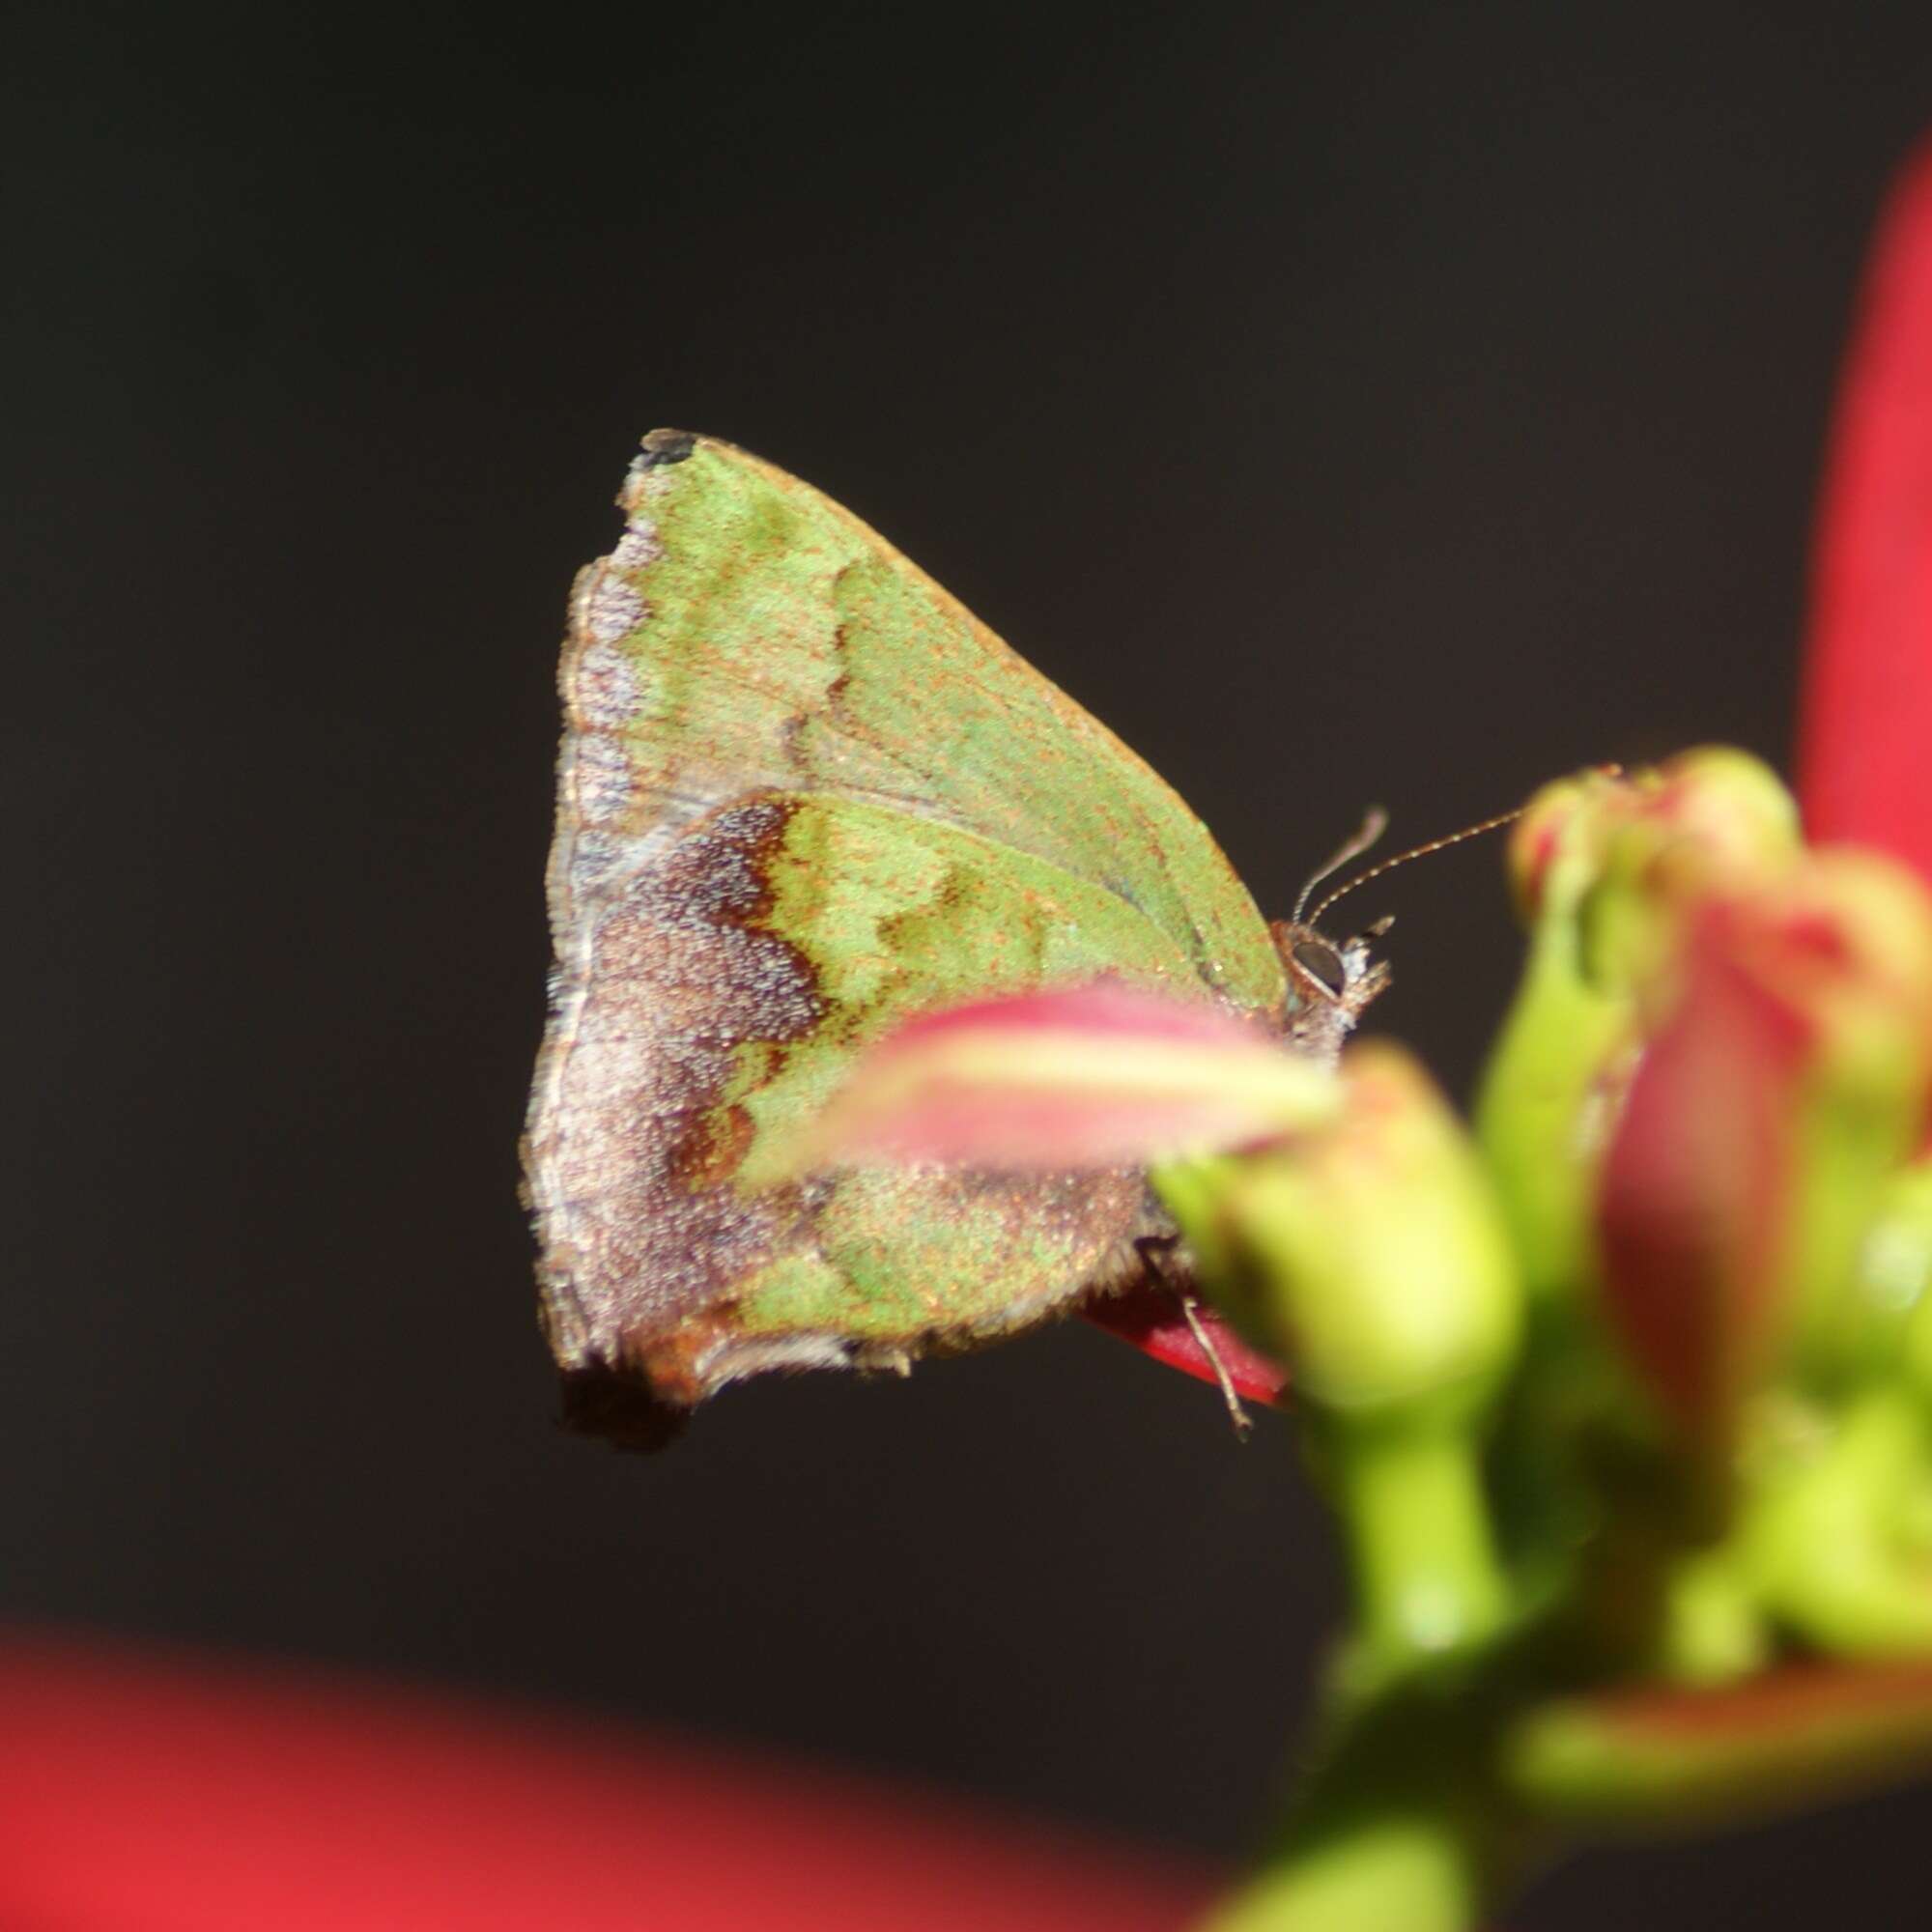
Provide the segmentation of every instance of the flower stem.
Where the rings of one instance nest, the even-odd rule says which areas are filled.
[[[1357,1704],[1346,1690],[1325,1749],[1308,1770],[1275,1850],[1250,1884],[1210,1918],[1202,1932],[1474,1932],[1527,1848],[1492,1773],[1497,1719],[1508,1699],[1506,1654],[1493,1646],[1484,1654],[1441,1660]]]
[[[1466,1649],[1493,1634],[1504,1619],[1510,1598],[1495,1551],[1474,1431],[1451,1426],[1336,1427],[1327,1443],[1354,1575],[1359,1642],[1374,1674],[1399,1669],[1417,1660]]]
[[[1428,1815],[1397,1815],[1363,1822],[1360,1829],[1268,1868],[1205,1923],[1201,1932],[1468,1932],[1479,1922],[1482,1890],[1465,1845],[1449,1821]]]

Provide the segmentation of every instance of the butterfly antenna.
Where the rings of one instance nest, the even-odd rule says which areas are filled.
[[[1342,897],[1374,879],[1402,865],[1508,825],[1520,816],[1525,808],[1521,806],[1389,857],[1350,879],[1324,897],[1308,917],[1307,924],[1318,924],[1324,912]],[[1300,923],[1300,913],[1298,908],[1294,919]],[[1332,864],[1324,872],[1334,869]]]
[[[1380,838],[1387,826],[1387,814],[1380,807],[1370,807],[1354,834],[1305,881],[1291,916],[1291,923],[1302,924],[1303,911],[1316,886],[1370,848]]]

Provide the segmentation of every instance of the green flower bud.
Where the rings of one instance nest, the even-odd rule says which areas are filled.
[[[1906,1183],[1905,1165],[1921,1139],[1932,1094],[1932,900],[1913,873],[1877,854],[1846,848],[1821,851],[1792,883],[1751,966],[1764,982],[1776,985],[1807,1031],[1807,1055],[1797,1098],[1797,1184],[1786,1208],[1791,1218],[1790,1257],[1802,1344],[1811,1370],[1840,1379],[1876,1366],[1872,1345],[1886,1330],[1869,1293],[1875,1241],[1888,1227],[1900,1235],[1925,1212]]]
[[[1595,769],[1546,785],[1527,802],[1511,832],[1505,862],[1520,919],[1533,928],[1550,914],[1571,915],[1601,870],[1601,847],[1606,822],[1626,809],[1630,785],[1616,770]]]
[[[1368,1044],[1343,1060],[1340,1117],[1288,1135],[1264,1151],[1156,1168],[1152,1179],[1186,1235],[1203,1283],[1234,1323],[1265,1351],[1285,1358],[1349,1538],[1360,1613],[1350,1675],[1358,1690],[1427,1658],[1481,1640],[1502,1621],[1509,1598],[1494,1552],[1481,1468],[1481,1427],[1520,1346],[1522,1295],[1499,1209],[1466,1134],[1417,1065],[1394,1047]]]
[[[1300,1397],[1357,1415],[1437,1404],[1457,1409],[1482,1402],[1513,1360],[1520,1334],[1520,1293],[1513,1258],[1485,1175],[1458,1121],[1417,1065],[1392,1046],[1363,1046],[1342,1064],[1344,1106],[1333,1124],[1287,1137],[1277,1149],[1220,1163],[1209,1228],[1195,1232],[1203,1210],[1199,1193],[1156,1171],[1156,1181],[1188,1230],[1198,1259],[1222,1290],[1216,1298],[1256,1344],[1292,1361]]]
[[[1797,808],[1774,773],[1752,756],[1722,748],[1704,748],[1630,777],[1595,770],[1546,787],[1529,802],[1511,838],[1509,867],[1514,892],[1531,930],[1525,972],[1484,1078],[1476,1112],[1477,1130],[1533,1297],[1546,1304],[1573,1298],[1592,1268],[1591,1203],[1596,1174],[1637,1057],[1643,1021],[1637,995],[1653,987],[1672,953],[1685,907],[1713,883],[1763,877],[1790,864],[1798,848]]]
[[[1734,892],[1775,875],[1795,861],[1802,849],[1797,805],[1776,775],[1754,756],[1717,746],[1685,753],[1632,779],[1597,820],[1597,876],[1579,906],[1583,971],[1605,991],[1655,989],[1678,947],[1679,923],[1687,909],[1712,891]]]
[[[1627,1067],[1634,1030],[1632,1001],[1594,984],[1583,973],[1579,910],[1600,872],[1602,821],[1620,789],[1619,782],[1597,773],[1548,787],[1530,802],[1511,842],[1510,870],[1520,905],[1530,922],[1529,949],[1520,983],[1483,1078],[1475,1109],[1475,1128],[1532,1298],[1543,1301],[1573,1293],[1590,1256],[1588,1208],[1591,1180]]]
[[[1593,924],[1620,925],[1621,895],[1656,900],[1681,896],[1715,881],[1731,883],[1781,868],[1802,849],[1797,804],[1775,773],[1754,756],[1726,747],[1704,747],[1630,775],[1600,768],[1547,786],[1524,808],[1511,838],[1508,862],[1513,890],[1525,923],[1533,926],[1549,917],[1584,914]],[[1607,935],[1597,936],[1605,955],[1589,963],[1605,978],[1617,978],[1617,948]]]
[[[1870,1325],[1885,1342],[1896,1341],[1895,1356],[1886,1350],[1879,1359],[1893,1359],[1907,1389],[1922,1404],[1932,1407],[1932,1158],[1921,1158],[1892,1177],[1861,1249],[1858,1277],[1859,1298]]]

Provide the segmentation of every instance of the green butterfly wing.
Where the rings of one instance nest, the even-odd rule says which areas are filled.
[[[928,1168],[865,1170],[803,1181],[773,1179],[773,1152],[833,1092],[862,1045],[911,1013],[984,995],[1112,975],[1271,1014],[1287,997],[1279,955],[1252,900],[1199,821],[1146,765],[860,521],[797,480],[724,443],[662,431],[648,439],[622,498],[630,525],[616,551],[579,579],[561,676],[567,717],[550,884],[557,981],[525,1144],[548,1331],[566,1370],[640,1372],[669,1401],[689,1404],[732,1378],[779,1366],[888,1365],[1020,1327],[1125,1266],[1133,1237],[1153,1224],[1139,1173],[1011,1178]]]

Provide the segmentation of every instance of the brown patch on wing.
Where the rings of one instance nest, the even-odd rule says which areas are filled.
[[[668,1173],[687,1190],[722,1185],[736,1173],[755,1135],[755,1125],[747,1109],[736,1105],[712,1109],[690,1125],[674,1144],[668,1158]]]
[[[923,1295],[903,1333],[743,1332],[735,1304],[739,1286],[775,1259],[821,1251],[817,1216],[834,1184],[822,1179],[743,1193],[732,1183],[755,1133],[750,1113],[724,1097],[743,1070],[737,1050],[748,1040],[783,1051],[837,1016],[826,1013],[809,961],[762,923],[772,905],[765,875],[796,803],[767,792],[720,809],[643,846],[630,874],[599,870],[582,894],[562,896],[560,973],[525,1149],[528,1194],[537,1216],[544,1327],[567,1380],[569,1415],[605,1433],[651,1435],[633,1427],[611,1378],[635,1377],[662,1402],[689,1406],[730,1379],[781,1367],[905,1368],[918,1354],[971,1347],[1040,1321],[1118,1274],[1118,1259],[1156,1214],[1140,1173],[1012,1175],[964,1169],[908,1170],[893,1183],[920,1201],[906,1221],[881,1219],[881,1241],[897,1226],[968,1218],[1005,1232],[1010,1262],[988,1257],[989,1273],[1031,1285],[1010,1297]],[[1045,1239],[1065,1259],[1065,1273],[1041,1273],[1037,1248]]]
[[[543,1057],[525,1161],[543,1251],[539,1269],[546,1328],[559,1363],[571,1369],[636,1358],[639,1344],[711,1305],[795,1236],[806,1197],[797,1187],[743,1198],[725,1185],[749,1140],[748,1124],[717,1110],[739,1040],[797,1040],[820,1016],[811,972],[793,947],[754,923],[768,904],[759,867],[781,836],[790,808],[767,797],[730,806],[694,824],[665,848],[661,861],[602,891],[562,960],[562,978]]]

